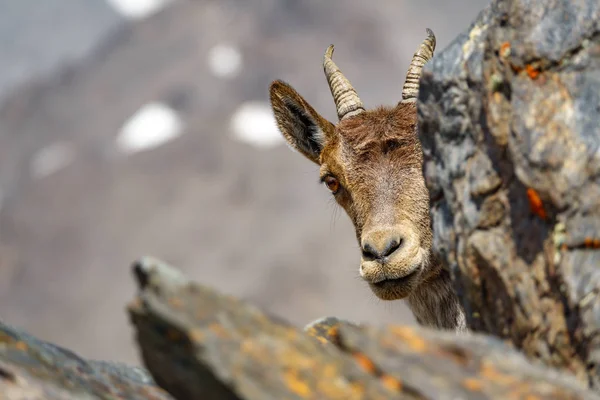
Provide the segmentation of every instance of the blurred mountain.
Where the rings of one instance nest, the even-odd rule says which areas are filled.
[[[87,357],[134,362],[136,358],[124,306],[130,297],[129,263],[140,255],[152,254],[180,266],[188,276],[254,302],[300,325],[324,315],[374,323],[413,321],[402,302],[386,303],[376,300],[358,276],[359,254],[350,222],[317,181],[317,168],[275,139],[266,109],[269,83],[278,77],[289,82],[326,117],[335,121],[335,109],[322,72],[322,53],[331,42],[336,45],[335,61],[354,84],[367,107],[398,102],[409,60],[430,27],[436,34],[439,51],[473,20],[488,1],[378,1],[377,6],[356,0],[306,1],[274,0],[175,1],[156,14],[137,20],[127,20],[99,1],[53,0],[57,8],[31,0],[7,1],[0,25],[2,52],[0,95],[5,99],[0,112],[0,317],[39,337],[67,347]]]

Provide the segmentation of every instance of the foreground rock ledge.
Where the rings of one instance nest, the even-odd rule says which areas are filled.
[[[600,3],[596,0],[533,1],[505,0],[493,1],[470,28],[426,65],[421,82],[418,107],[420,132],[426,162],[424,170],[431,196],[435,251],[450,269],[471,329],[505,338],[531,358],[576,374],[580,380],[600,390],[600,239],[600,51]]]
[[[174,399],[156,385],[146,370],[117,363],[85,360],[66,349],[38,339],[0,320],[0,400],[96,400],[100,399],[147,400],[172,400]]]
[[[304,332],[235,298],[223,295],[207,287],[187,281],[178,271],[156,260],[144,258],[134,266],[140,292],[129,308],[143,360],[157,383],[178,399],[242,399],[246,400],[285,399],[382,399],[396,398],[417,399],[592,399],[598,397],[582,388],[576,380],[541,366],[533,366],[522,356],[495,339],[481,336],[457,336],[453,333],[398,326],[380,329],[356,326],[330,318],[317,323]]]

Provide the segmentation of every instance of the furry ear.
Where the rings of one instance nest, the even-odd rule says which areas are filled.
[[[291,86],[284,82],[277,80],[270,85],[270,96],[271,104],[278,127],[289,145],[296,150],[315,163],[319,164],[319,156],[326,142],[334,133],[335,129],[333,124],[318,114]]]

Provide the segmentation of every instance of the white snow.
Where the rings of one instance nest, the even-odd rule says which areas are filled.
[[[231,120],[231,128],[233,132],[233,138],[260,148],[271,148],[283,143],[283,138],[277,127],[271,108],[267,103],[261,102],[248,102],[241,105],[233,114]]]
[[[208,64],[211,71],[214,75],[220,78],[232,78],[238,75],[242,68],[243,61],[241,53],[238,48],[230,45],[222,44],[218,44],[209,50],[208,55]]]
[[[132,154],[138,152],[156,148],[182,135],[183,122],[177,113],[167,105],[159,102],[153,102],[145,105],[126,121],[121,130],[116,140],[118,148],[125,153]]]
[[[174,0],[107,0],[110,5],[118,12],[127,18],[132,19],[143,19],[155,13],[166,6],[167,4],[172,2]]]

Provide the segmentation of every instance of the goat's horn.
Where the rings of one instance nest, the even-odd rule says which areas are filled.
[[[423,66],[432,58],[436,44],[435,34],[427,27],[427,37],[421,44],[419,48],[412,58],[406,77],[402,92],[402,102],[415,102],[418,96],[419,82]]]
[[[356,115],[364,111],[363,105],[355,90],[346,77],[341,72],[332,59],[334,46],[330,44],[325,53],[323,63],[324,70],[336,107],[338,116],[340,120]]]

